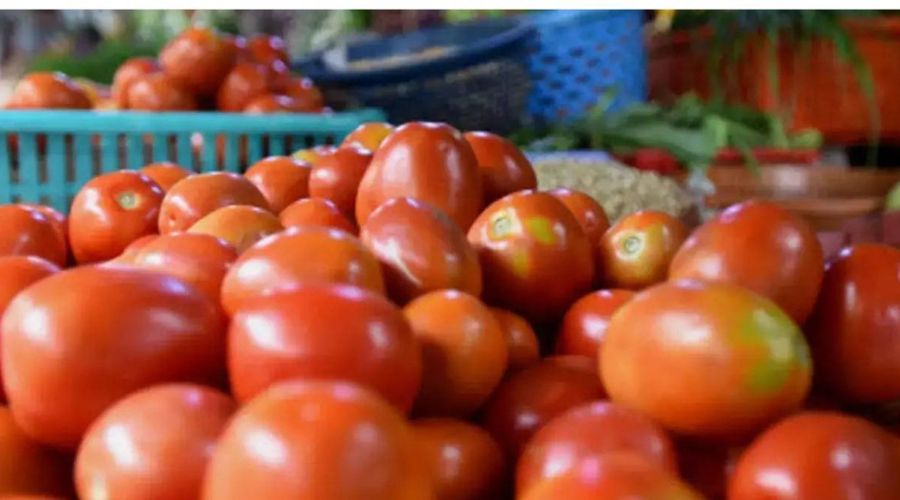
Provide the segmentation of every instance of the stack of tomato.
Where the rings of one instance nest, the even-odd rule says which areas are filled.
[[[171,111],[217,110],[227,112],[269,113],[276,112],[321,112],[325,110],[323,96],[310,79],[291,73],[288,66],[290,62],[283,39],[274,36],[258,35],[247,38],[220,34],[208,28],[192,27],[172,40],[161,50],[158,59],[142,57],[129,59],[117,69],[111,87],[84,80],[72,79],[61,73],[38,72],[27,75],[18,83],[6,107],[12,109],[124,109],[155,112]]]
[[[367,124],[352,133],[340,147],[321,147],[260,161],[245,172],[192,174],[172,163],[101,175],[82,187],[67,217],[44,206],[0,206],[0,309],[2,316],[2,379],[7,405],[0,410],[0,493],[120,499],[528,499],[900,499],[900,445],[887,410],[900,395],[900,249],[869,243],[847,248],[826,266],[817,236],[804,221],[770,202],[751,201],[734,206],[692,231],[666,213],[644,211],[610,225],[596,200],[573,190],[536,191],[534,172],[523,154],[502,137],[433,123]]]

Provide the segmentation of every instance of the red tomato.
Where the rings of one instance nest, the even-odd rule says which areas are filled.
[[[555,350],[557,354],[569,354],[586,356],[596,360],[610,320],[613,314],[623,305],[633,298],[634,292],[627,290],[614,289],[594,291],[577,300],[569,309],[564,316],[557,335]]]
[[[309,193],[311,197],[328,199],[335,203],[344,215],[352,221],[355,217],[355,211],[356,195],[360,182],[372,159],[372,154],[367,150],[355,147],[342,147],[337,149],[322,151],[312,170],[309,180]]]
[[[468,228],[483,206],[483,195],[480,173],[474,154],[459,131],[446,124],[419,122],[412,122],[401,126],[384,141],[375,153],[369,168],[360,183],[356,203],[356,221],[363,225],[371,212],[390,198],[405,196],[422,200],[444,211],[464,230]]]
[[[108,260],[120,255],[131,242],[143,236],[157,232],[157,223],[164,194],[161,188],[148,177],[138,172],[123,170],[104,174],[94,178],[84,185],[75,197],[70,210],[70,241],[72,253],[79,264],[85,264]]]
[[[426,462],[434,485],[436,500],[491,500],[501,497],[506,475],[504,455],[499,446],[486,431],[470,423],[452,419],[433,418],[414,421],[412,427],[413,435],[423,461]]]
[[[0,205],[0,226],[3,230],[0,234],[0,256],[13,255],[31,255],[43,258],[61,267],[66,266],[67,254],[67,246],[63,237],[59,233],[57,224],[49,219],[38,210],[21,205]]]
[[[255,98],[270,92],[271,88],[270,76],[264,65],[248,62],[238,62],[230,71],[225,78],[217,93],[217,110],[228,112],[242,112],[249,102]]]
[[[310,79],[302,77],[289,77],[281,84],[276,84],[277,91],[295,100],[296,111],[305,112],[322,112],[325,104],[324,98],[321,92],[313,83]]]
[[[853,498],[872,500],[894,500],[900,490],[900,449],[894,436],[861,418],[829,412],[804,412],[787,418],[773,426],[756,438],[739,459],[728,487],[728,498],[732,500],[756,500],[761,498],[834,500]]]
[[[555,197],[567,207],[581,226],[592,245],[596,244],[610,226],[606,213],[602,206],[593,198],[589,195],[583,192],[564,188],[557,188],[548,192]]]
[[[415,413],[425,416],[469,416],[481,406],[497,386],[506,370],[508,355],[504,334],[490,310],[475,297],[455,290],[429,292],[419,297],[406,306],[404,312],[422,349],[423,369],[422,386],[416,401]]]
[[[564,205],[551,195],[533,191],[522,191],[502,198],[489,206],[476,220],[469,231],[468,238],[479,254],[484,275],[485,293],[489,302],[511,309],[536,321],[545,321],[559,318],[572,302],[589,289],[593,279],[594,267],[590,244],[576,220]]]
[[[131,243],[130,243],[120,255],[103,263],[102,265],[122,265],[120,264],[129,265],[134,264],[135,257],[151,242],[160,237],[158,234],[149,234],[136,239]]]
[[[28,498],[33,494],[35,499],[42,495],[58,495],[66,497],[72,496],[71,461],[67,456],[39,445],[26,436],[15,422],[8,407],[0,406],[0,495],[4,499],[14,498],[19,495],[23,498]]]
[[[127,60],[119,66],[114,75],[111,90],[112,98],[120,109],[127,109],[128,103],[127,95],[132,84],[138,79],[149,74],[158,72],[160,68],[158,63],[155,59],[147,57],[135,57]]]
[[[47,217],[54,226],[57,232],[68,246],[68,219],[65,215],[51,206],[35,204],[23,203],[20,205],[37,211]]]
[[[392,124],[384,122],[368,122],[360,125],[344,138],[341,147],[354,146],[363,148],[373,152],[377,150],[385,139],[393,132],[395,128]]]
[[[669,273],[670,279],[696,279],[708,281],[731,283],[745,287],[771,299],[784,309],[797,322],[802,325],[814,306],[823,276],[823,251],[815,232],[804,220],[773,203],[761,201],[751,201],[734,205],[696,230],[685,242],[672,261]]]
[[[128,108],[134,110],[153,112],[170,111],[193,111],[198,109],[198,104],[194,96],[182,87],[166,74],[159,72],[136,77],[129,87],[126,96]]]
[[[520,496],[541,481],[575,472],[587,462],[598,460],[609,454],[625,452],[633,453],[661,468],[677,474],[677,463],[674,445],[664,430],[648,418],[627,408],[606,402],[594,402],[575,407],[549,421],[528,441],[518,462],[516,473],[516,489]]]
[[[309,184],[312,165],[288,156],[273,156],[263,159],[250,166],[245,173],[245,177],[257,187],[267,200],[273,213],[279,214],[292,203],[309,195]]]
[[[421,459],[416,451],[411,430],[401,414],[372,392],[352,384],[326,381],[295,381],[277,385],[259,396],[240,409],[220,440],[206,473],[203,500],[244,500],[252,498],[271,500],[377,499],[416,500],[430,498],[431,486]]]
[[[179,181],[187,176],[192,175],[190,171],[179,165],[169,162],[158,162],[146,166],[140,169],[140,173],[144,174],[158,184],[163,191],[166,192]]]
[[[283,39],[277,36],[262,34],[258,34],[250,37],[246,40],[246,49],[248,54],[252,59],[261,63],[269,63],[277,60],[286,63],[290,62],[286,47]]]
[[[91,101],[81,87],[64,74],[53,72],[38,72],[28,74],[17,83],[7,104],[7,109],[91,109]]]
[[[381,263],[388,291],[394,300],[402,304],[428,292],[444,289],[456,289],[479,297],[482,287],[481,267],[476,253],[467,240],[464,232],[443,212],[423,202],[409,198],[394,198],[386,202],[372,213],[360,232],[360,239]]]
[[[226,172],[211,172],[190,176],[177,183],[167,192],[160,208],[159,229],[161,234],[186,230],[203,217],[219,208],[231,205],[249,205],[269,210],[270,208],[264,196],[249,180],[238,174]]]
[[[159,60],[164,72],[174,80],[197,96],[206,97],[214,95],[235,61],[237,55],[233,46],[224,40],[215,32],[207,28],[191,27],[170,41],[160,52]]]
[[[829,263],[814,313],[807,324],[806,332],[813,350],[816,377],[832,394],[849,403],[886,403],[900,398],[900,319],[900,249],[880,244],[858,244],[842,250],[833,262]]]
[[[600,352],[600,368],[603,382],[613,401],[643,412],[671,430],[689,436],[730,439],[743,438],[799,407],[809,392],[811,373],[808,345],[796,324],[774,303],[745,289],[733,285],[680,281],[659,285],[640,294],[627,303],[611,318]]]
[[[480,169],[485,197],[484,201],[486,205],[511,193],[523,190],[537,189],[537,179],[532,165],[522,152],[512,143],[503,137],[487,132],[467,132],[464,137],[474,153]]]
[[[93,422],[79,448],[75,468],[75,480],[80,498],[91,498],[101,493],[109,498],[118,498],[136,500],[182,499],[199,498],[205,469],[219,436],[236,407],[232,399],[221,392],[198,385],[184,384],[169,384],[156,386],[136,392],[118,401]]]
[[[688,237],[688,229],[680,220],[664,212],[649,210],[643,210],[626,216],[607,230],[596,244],[595,250],[600,281],[605,287],[614,288],[641,289],[660,282],[665,281],[671,260],[682,243]]]
[[[384,294],[384,284],[378,261],[355,237],[342,231],[326,228],[308,226],[289,229],[265,239],[242,254],[229,271],[222,284],[222,303],[229,314],[234,314],[244,302],[256,297],[289,290],[306,281],[319,281],[350,284]]]
[[[247,102],[242,111],[246,113],[257,114],[307,112],[307,110],[302,108],[301,103],[291,96],[267,93],[255,97]]]
[[[244,205],[232,205],[214,210],[199,220],[190,227],[187,232],[191,233],[208,234],[222,239],[233,246],[239,255],[265,237],[283,230],[284,228],[277,217],[268,211],[254,206]]]
[[[710,499],[725,499],[728,481],[733,472],[734,467],[742,449],[735,447],[724,446],[720,444],[681,440],[677,446],[682,477],[693,487]]]
[[[357,234],[357,229],[349,219],[343,215],[336,205],[332,201],[321,198],[303,198],[291,204],[280,213],[281,224],[286,227],[317,226],[338,229],[351,234]]]
[[[525,444],[541,427],[556,416],[580,404],[599,399],[603,395],[596,372],[589,358],[571,357],[555,357],[542,360],[511,375],[503,381],[491,397],[483,411],[483,425],[501,445],[510,458],[517,457]]]
[[[512,312],[498,308],[492,308],[491,310],[505,336],[508,354],[508,370],[517,370],[533,364],[540,360],[539,341],[531,325],[522,317]]]
[[[224,374],[224,336],[225,322],[217,305],[194,288],[175,278],[131,268],[87,266],[61,272],[40,281],[17,296],[8,307],[2,321],[2,372],[8,398],[17,423],[35,440],[61,448],[75,449],[89,424],[112,403],[135,390],[157,383],[169,381],[219,382]]]
[[[235,396],[241,401],[247,401],[278,381],[293,378],[314,378],[347,380],[372,388],[405,413],[411,408],[422,378],[422,361],[418,346],[409,325],[399,309],[382,296],[353,286],[327,283],[312,283],[299,286],[292,291],[248,302],[234,315],[229,332],[229,371]],[[335,343],[334,332],[339,332],[342,341]]]

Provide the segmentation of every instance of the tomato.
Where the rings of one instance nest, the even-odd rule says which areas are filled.
[[[645,413],[673,431],[689,436],[722,439],[740,439],[800,407],[810,388],[811,367],[808,347],[800,329],[775,303],[735,285],[680,281],[662,284],[641,293],[620,308],[609,323],[600,354],[599,364],[603,382],[612,400]]]
[[[373,152],[377,150],[385,139],[393,132],[395,128],[392,124],[384,122],[367,122],[360,125],[344,138],[341,146],[354,146],[363,148]]]
[[[586,462],[597,460],[608,454],[625,452],[634,453],[657,466],[677,474],[677,463],[674,445],[663,429],[646,417],[627,408],[608,402],[594,402],[578,406],[565,412],[546,423],[527,443],[517,464],[516,490],[521,496],[540,481],[574,472]]]
[[[862,243],[843,249],[827,268],[817,304],[806,331],[812,347],[818,381],[841,400],[852,403],[887,403],[900,398],[900,367],[897,362],[900,351],[900,249],[880,244]]]
[[[308,111],[301,107],[301,103],[291,96],[267,93],[255,97],[249,100],[242,111],[246,113],[256,114],[279,113],[286,113],[303,112]]]
[[[65,449],[75,449],[89,424],[112,403],[135,390],[160,382],[175,381],[219,382],[224,374],[224,319],[217,305],[194,288],[175,278],[132,268],[85,266],[54,274],[29,287],[10,303],[2,319],[2,375],[13,415],[26,434],[37,441]]]
[[[413,435],[423,461],[426,462],[435,487],[435,500],[488,500],[500,498],[506,474],[505,465],[505,458],[499,446],[487,432],[472,424],[459,420],[443,418],[433,418],[414,421],[412,427]]]
[[[685,242],[672,261],[669,273],[670,279],[693,279],[731,283],[745,287],[773,300],[799,324],[804,322],[814,306],[823,276],[823,251],[815,232],[802,218],[771,202],[749,201],[732,206],[696,230]]]
[[[160,237],[158,234],[149,234],[136,239],[126,247],[120,255],[103,263],[102,265],[127,265],[134,264],[135,257],[151,242]]]
[[[230,266],[237,258],[237,253],[233,246],[221,239],[212,235],[192,233],[172,233],[167,235],[157,236],[135,251],[130,261],[136,266],[176,277],[193,286],[218,303],[222,281]]]
[[[599,350],[612,316],[619,308],[633,298],[634,292],[628,290],[615,289],[611,290],[600,290],[589,293],[576,301],[565,314],[556,337],[555,353],[560,354],[569,354],[587,356],[593,359],[597,359]]]
[[[401,126],[384,141],[375,153],[369,168],[360,183],[356,203],[356,221],[363,225],[371,212],[390,198],[405,196],[420,199],[447,213],[463,230],[467,229],[483,206],[483,194],[480,174],[475,156],[459,131],[446,124],[422,122],[412,122]]]
[[[277,385],[259,396],[240,409],[222,436],[207,470],[202,499],[207,500],[242,500],[253,498],[272,500],[314,500],[335,499],[384,500],[417,500],[430,498],[431,485],[416,450],[411,430],[402,415],[372,392],[350,383],[322,381],[294,381]]]
[[[513,143],[498,135],[487,132],[468,132],[463,136],[472,149],[480,169],[484,191],[484,200],[486,205],[511,193],[523,190],[532,190],[537,188],[537,180],[535,172],[530,162],[525,156]]]
[[[884,500],[895,499],[900,491],[900,451],[895,436],[858,417],[829,412],[805,412],[788,417],[762,433],[739,458],[728,488],[728,498],[735,500],[754,500],[762,498],[834,500],[852,498],[864,498],[868,500]]]
[[[688,237],[688,229],[680,220],[664,212],[649,210],[643,210],[626,216],[607,230],[596,244],[595,249],[599,279],[603,286],[611,288],[641,289],[660,282],[665,281],[671,260],[682,243]]]
[[[421,388],[415,406],[415,413],[424,416],[469,416],[481,406],[497,386],[506,370],[508,355],[504,334],[490,310],[474,296],[454,290],[429,292],[414,300],[405,307],[404,312],[421,347],[424,369]]]
[[[557,188],[548,192],[555,197],[567,207],[579,223],[592,245],[596,244],[610,226],[606,213],[602,206],[593,198],[589,195],[583,192],[564,188]]]
[[[539,341],[536,334],[530,324],[522,317],[510,311],[498,308],[492,308],[491,310],[505,336],[508,354],[508,370],[517,370],[538,362],[540,355]]]
[[[410,327],[400,310],[381,295],[354,286],[329,283],[309,283],[300,285],[294,290],[248,302],[234,315],[229,332],[229,370],[234,394],[241,401],[247,401],[278,381],[291,378],[339,379],[358,383],[374,389],[404,413],[411,408],[422,378],[422,357]],[[335,343],[334,332],[339,332],[341,340]]]
[[[270,208],[264,196],[249,180],[238,174],[227,172],[210,172],[190,176],[175,184],[166,194],[160,209],[159,230],[161,234],[186,230],[203,217],[219,208],[231,205],[249,205],[269,210]]]
[[[292,154],[292,157],[299,160],[304,161],[314,166],[316,165],[322,156],[333,154],[337,147],[330,145],[319,145],[312,148],[303,149],[299,150]]]
[[[338,229],[356,235],[357,229],[349,219],[343,215],[336,205],[330,200],[319,198],[303,198],[291,204],[280,213],[281,224],[286,227],[315,226]]]
[[[511,458],[519,456],[520,451],[533,434],[554,417],[578,405],[601,398],[602,393],[597,374],[589,358],[578,358],[572,357],[568,359],[548,358],[512,374],[501,383],[484,408],[482,423]]]
[[[722,499],[726,498],[727,483],[732,473],[740,453],[741,448],[686,440],[681,440],[677,446],[682,477],[693,487],[710,499]]]
[[[193,384],[165,384],[138,391],[118,401],[92,423],[78,451],[75,467],[75,481],[80,498],[91,498],[101,494],[109,498],[154,500],[168,498],[198,498],[201,490],[204,472],[218,438],[236,407],[232,399],[219,391]]]
[[[5,499],[11,498],[15,495],[52,495],[71,496],[72,487],[71,474],[71,461],[67,456],[37,444],[24,434],[15,422],[8,407],[0,406],[0,496]]]
[[[177,164],[170,162],[159,162],[150,164],[140,169],[140,173],[144,174],[158,184],[163,191],[167,192],[171,187],[184,178],[189,176],[192,172]]]
[[[207,234],[221,238],[235,248],[237,252],[241,254],[256,243],[267,236],[279,232],[284,229],[277,217],[268,211],[257,207],[246,205],[232,205],[214,210],[196,222],[188,229],[189,233]]]
[[[17,83],[7,104],[7,109],[91,109],[91,103],[84,90],[64,74],[55,72],[36,72],[28,74]]]
[[[233,112],[243,111],[246,106],[252,99],[270,92],[271,88],[270,76],[264,65],[248,62],[238,62],[229,72],[218,90],[216,102],[218,111]]]
[[[301,112],[322,112],[325,104],[324,98],[321,92],[313,83],[310,79],[303,77],[288,77],[283,84],[276,84],[276,87],[279,92],[295,100],[295,110]]]
[[[148,177],[138,172],[122,170],[97,176],[84,185],[75,197],[70,210],[70,231],[69,235],[72,253],[78,263],[85,264],[108,260],[120,255],[131,242],[143,236],[157,232],[157,223],[164,194],[161,188]]]
[[[66,266],[67,254],[66,241],[60,236],[57,224],[35,209],[20,205],[0,205],[0,225],[3,229],[0,233],[0,256],[11,255],[31,255],[43,258],[61,267]]]
[[[235,61],[237,54],[232,46],[211,29],[200,27],[191,27],[169,41],[159,54],[159,60],[164,72],[186,89],[198,96],[205,97],[214,95]]]
[[[594,267],[589,242],[574,217],[562,203],[549,194],[532,191],[522,191],[502,198],[489,206],[474,222],[468,234],[468,239],[478,252],[484,274],[485,294],[489,302],[505,307],[539,322],[558,318],[575,299],[589,289],[593,279]]]
[[[228,272],[222,284],[222,303],[229,314],[234,314],[244,302],[256,297],[292,289],[298,284],[307,281],[320,281],[351,284],[380,293],[384,293],[384,284],[378,261],[362,244],[356,237],[338,230],[311,226],[289,229],[265,239],[242,254]]]
[[[128,107],[128,102],[127,95],[132,84],[138,79],[149,74],[158,72],[160,68],[158,63],[155,59],[147,57],[135,57],[127,60],[119,66],[114,75],[111,88],[112,98],[119,108],[124,109]]]
[[[248,38],[246,42],[246,46],[248,54],[252,59],[261,63],[268,63],[277,60],[286,63],[290,62],[286,47],[283,39],[277,36],[262,34],[257,34]]]
[[[60,237],[68,249],[68,219],[65,215],[51,206],[35,204],[23,203],[19,205],[35,210],[45,216],[53,225]]]
[[[165,74],[160,72],[136,77],[129,87],[126,96],[129,109],[150,112],[173,111],[193,111],[198,109],[198,103],[194,96]]]
[[[250,166],[245,173],[245,177],[257,187],[267,200],[273,213],[279,214],[290,204],[309,195],[309,184],[311,169],[311,164],[286,156],[272,156],[263,159]]]
[[[337,149],[320,151],[318,158],[313,167],[309,180],[309,193],[311,197],[328,199],[335,203],[344,215],[352,221],[355,217],[355,211],[356,195],[360,182],[372,159],[372,154],[367,150],[355,147],[342,147]]]
[[[402,304],[428,292],[444,289],[457,289],[475,296],[480,295],[482,286],[481,270],[477,255],[467,240],[464,232],[443,212],[423,202],[409,198],[394,198],[386,202],[372,213],[360,231],[360,239],[381,263],[388,291],[394,300]]]

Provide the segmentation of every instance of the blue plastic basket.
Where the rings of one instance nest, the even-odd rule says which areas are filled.
[[[215,113],[126,113],[79,111],[0,111],[0,203],[28,202],[48,204],[66,213],[71,200],[84,183],[100,173],[123,169],[136,169],[153,162],[172,161],[196,172],[222,170],[238,172],[265,156],[288,154],[296,150],[320,144],[337,143],[362,122],[384,120],[384,114],[377,110],[361,110],[356,112],[327,115],[287,114],[254,115]]]
[[[533,85],[528,104],[529,114],[535,121],[542,122],[573,119],[582,115],[608,91],[613,90],[616,96],[611,109],[618,109],[631,102],[646,100],[647,93],[647,66],[643,30],[643,14],[639,11],[549,11],[529,15],[538,33],[530,41],[528,65]]]

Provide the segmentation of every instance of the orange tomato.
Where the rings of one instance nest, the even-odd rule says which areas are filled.
[[[117,265],[122,264],[128,265],[134,263],[134,259],[146,245],[158,238],[159,234],[149,234],[136,239],[126,247],[120,255],[113,259],[108,260],[105,264]]]
[[[355,217],[355,211],[356,195],[360,182],[372,159],[372,154],[367,150],[355,147],[342,147],[337,149],[320,151],[319,156],[313,167],[309,180],[309,193],[311,197],[328,199],[335,203],[344,215],[352,221]]]
[[[522,152],[512,143],[501,136],[487,132],[467,132],[464,136],[466,141],[472,149],[480,169],[484,191],[484,201],[486,205],[511,193],[523,190],[537,189],[537,179],[532,165]]]
[[[37,72],[28,74],[17,83],[6,105],[7,109],[91,109],[91,102],[87,95],[81,87],[64,74],[56,72]]]
[[[175,184],[182,179],[192,174],[192,172],[177,164],[170,162],[159,162],[150,164],[140,169],[140,173],[144,174],[158,184],[165,193]]]
[[[273,213],[279,214],[290,204],[309,195],[311,165],[303,161],[288,156],[272,156],[263,159],[250,166],[245,173],[245,177],[256,186],[268,202]]]
[[[257,207],[245,205],[232,205],[214,210],[199,220],[190,227],[187,232],[192,233],[207,234],[221,238],[235,248],[239,255],[265,237],[278,232],[284,229],[277,217],[268,211]]]
[[[498,308],[490,309],[505,335],[508,353],[508,370],[515,371],[538,362],[540,358],[540,344],[535,332],[529,323],[522,317],[510,311]]]
[[[341,147],[354,146],[363,148],[373,152],[377,150],[383,141],[393,132],[395,128],[392,124],[384,122],[368,122],[360,125],[349,134],[345,138],[341,144]]]
[[[302,112],[307,111],[301,107],[301,103],[293,97],[279,94],[266,93],[255,97],[249,100],[242,111],[246,113],[256,114],[279,113],[286,113]]]
[[[332,154],[337,148],[331,145],[319,145],[312,148],[302,149],[292,154],[292,156],[296,159],[304,161],[314,166],[316,165],[322,156]]]
[[[249,180],[238,174],[227,172],[212,172],[190,176],[177,183],[167,192],[160,208],[159,223],[160,234],[186,230],[203,217],[217,209],[231,205],[249,205],[269,210],[270,208],[264,196]]]
[[[357,229],[349,219],[345,217],[332,201],[321,198],[304,198],[293,203],[283,210],[279,216],[282,224],[285,228],[293,227],[310,226],[327,227],[341,230],[356,235]]]
[[[265,66],[249,62],[238,62],[229,72],[218,90],[216,102],[218,110],[226,112],[241,112],[251,100],[261,95],[269,93],[271,89],[270,78]]]
[[[281,85],[276,84],[276,90],[293,99],[295,103],[295,110],[301,112],[319,112],[323,111],[325,103],[324,98],[321,92],[313,83],[310,79],[303,77],[288,77]]]
[[[169,77],[194,94],[200,97],[213,96],[236,60],[237,54],[232,46],[211,29],[200,27],[191,27],[169,41],[159,54],[159,60],[163,70]]]
[[[126,109],[128,105],[127,95],[132,84],[141,77],[159,71],[159,65],[155,59],[147,57],[137,57],[126,60],[123,64],[119,66],[114,75],[111,90],[112,98],[120,109]]]
[[[686,226],[676,218],[664,212],[649,210],[643,210],[626,216],[607,230],[596,244],[595,250],[600,281],[605,288],[641,289],[665,280],[673,257],[689,234]]]
[[[571,306],[564,316],[557,334],[555,352],[562,355],[580,355],[596,359],[610,320],[613,314],[624,304],[633,298],[635,292],[628,290],[614,289],[612,290],[600,290],[589,293],[578,300]]]
[[[0,406],[0,496],[5,499],[21,495],[22,498],[38,498],[42,495],[59,495],[65,497],[72,497],[71,461],[68,457],[51,449],[43,447],[26,436],[16,423],[8,407]]]
[[[165,73],[159,72],[136,77],[129,86],[126,95],[128,109],[151,112],[174,111],[193,111],[199,108],[197,101],[191,93],[183,88]]]
[[[267,63],[278,60],[286,63],[290,62],[284,40],[277,36],[262,34],[257,34],[249,37],[246,41],[246,48],[248,56],[254,60],[263,63]]]
[[[0,234],[0,256],[11,255],[31,255],[43,258],[61,267],[66,266],[67,252],[65,239],[59,233],[57,224],[39,211],[35,209],[20,205],[0,205],[0,226],[3,230]]]
[[[564,188],[557,188],[548,192],[555,197],[567,207],[581,226],[592,245],[596,244],[610,226],[606,213],[602,206],[593,198],[589,195],[583,192]]]

